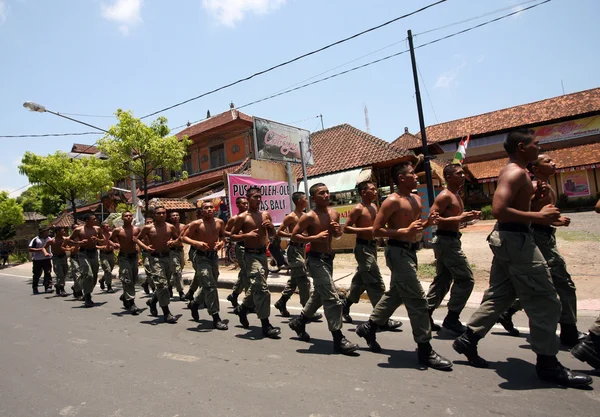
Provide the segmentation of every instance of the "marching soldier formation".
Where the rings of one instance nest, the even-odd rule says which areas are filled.
[[[512,315],[522,308],[529,317],[532,350],[537,355],[536,368],[538,378],[572,388],[592,384],[590,376],[570,371],[557,360],[560,341],[578,359],[600,370],[600,315],[587,336],[577,329],[576,289],[556,246],[555,227],[567,227],[571,221],[555,207],[556,195],[547,184],[555,165],[547,155],[540,155],[535,135],[530,129],[510,132],[503,144],[510,160],[500,173],[491,211],[498,221],[487,239],[493,254],[489,286],[478,309],[464,325],[459,318],[474,287],[473,273],[461,248],[460,224],[481,217],[479,211],[465,211],[460,192],[466,179],[461,164],[448,164],[443,173],[448,186],[437,196],[425,220],[420,197],[412,193],[418,181],[412,163],[400,163],[391,168],[396,189],[377,210],[377,185],[368,181],[357,184],[361,202],[353,208],[344,227],[340,223],[340,214],[330,208],[330,195],[326,184],[316,183],[308,190],[315,209],[308,211],[309,201],[304,193],[297,192],[292,195],[296,210],[287,215],[277,231],[268,212],[260,210],[262,195],[259,187],[250,187],[236,202],[239,213],[226,224],[215,216],[214,204],[205,200],[198,209],[198,219],[184,226],[176,212],[167,217],[165,206],[156,206],[142,230],[134,225],[132,212],[122,213],[123,226],[110,231],[108,223],[97,227],[95,215],[85,214],[83,226],[76,227],[68,238],[64,228],[56,228],[54,239],[44,231],[29,244],[33,259],[33,293],[43,272],[46,291],[51,287],[50,258],[56,275],[56,295],[66,296],[65,281],[68,275],[74,280],[73,295],[84,302],[84,307],[93,307],[92,293],[97,281],[100,264],[104,273],[99,285],[109,293],[114,292],[112,285],[116,250],[124,309],[137,316],[141,311],[135,303],[140,251],[147,278],[141,286],[152,297],[146,302],[152,316],[158,316],[159,305],[166,323],[177,323],[169,308],[173,287],[182,301],[187,299],[192,318],[199,320],[199,309],[206,309],[215,329],[226,331],[229,326],[221,319],[217,283],[219,275],[218,251],[223,248],[226,236],[236,243],[235,250],[240,268],[239,279],[228,298],[243,328],[249,328],[248,314],[256,312],[265,338],[278,339],[282,330],[270,324],[271,296],[267,284],[267,244],[275,235],[291,239],[287,252],[292,275],[275,307],[285,317],[291,316],[285,305],[298,288],[302,312],[288,323],[300,341],[311,341],[306,326],[322,317],[317,311],[321,306],[332,338],[334,352],[352,356],[360,347],[342,334],[343,321],[352,323],[350,308],[366,290],[373,309],[368,321],[356,327],[356,334],[365,340],[371,352],[381,352],[376,332],[398,328],[403,324],[390,318],[401,304],[406,305],[420,365],[443,371],[451,371],[453,363],[435,352],[431,344],[432,332],[443,328],[458,336],[452,347],[474,367],[487,368],[488,362],[479,355],[478,344],[496,323],[500,323],[512,334],[519,334],[512,323]],[[347,296],[341,298],[334,284],[332,240],[345,233],[356,235],[355,255],[358,267]],[[434,224],[438,226],[432,242],[436,259],[436,275],[426,295],[418,278],[416,251],[424,230]],[[377,262],[377,239],[386,238],[385,261],[391,272],[390,287],[386,290]],[[184,243],[190,245],[189,257],[196,273],[187,295],[183,288]],[[449,292],[448,311],[441,327],[434,323],[432,315]],[[560,323],[560,338],[555,337]],[[600,201],[595,210],[600,213]]]

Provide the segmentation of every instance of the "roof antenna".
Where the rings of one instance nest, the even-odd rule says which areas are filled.
[[[367,133],[371,134],[370,133],[370,124],[368,110],[366,103],[364,106],[364,110],[366,129]]]
[[[565,92],[563,80],[561,78],[561,83],[563,96],[564,94],[565,96]]]

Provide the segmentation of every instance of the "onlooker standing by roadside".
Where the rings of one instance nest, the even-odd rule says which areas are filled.
[[[33,278],[32,286],[33,290],[33,294],[38,294],[38,288],[39,280],[43,270],[44,276],[43,282],[46,293],[52,284],[51,270],[52,266],[51,261],[52,253],[47,251],[50,249],[45,248],[46,244],[50,239],[47,227],[39,230],[39,235],[31,240],[28,251],[31,253],[33,264],[32,270]]]

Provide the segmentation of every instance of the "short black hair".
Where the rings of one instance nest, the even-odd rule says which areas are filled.
[[[295,204],[305,196],[305,193],[303,192],[294,192],[292,195],[292,200],[294,203]]]
[[[357,189],[360,195],[362,192],[367,190],[369,185],[375,185],[375,183],[371,181],[362,181],[357,185]]]
[[[122,219],[124,215],[128,214],[132,214],[132,212],[130,211],[126,211],[122,213],[121,217]]]
[[[155,205],[154,207],[153,205],[152,211],[153,209],[153,214],[155,214],[157,210],[162,209],[164,209],[166,212],[166,209],[164,205]]]
[[[325,184],[321,182],[315,184],[310,187],[309,192],[310,196],[314,196],[316,193],[318,188],[325,186],[327,185]]]
[[[533,141],[535,137],[535,132],[531,129],[518,129],[513,131],[509,132],[503,144],[504,148],[509,155],[513,155],[515,154],[520,143],[527,145]]]
[[[203,200],[200,206],[201,209],[205,204],[212,204],[214,203],[210,200]]]
[[[392,167],[391,172],[392,178],[394,183],[397,185],[398,177],[398,175],[407,173],[408,168],[409,168],[413,166],[411,162],[410,161],[406,161],[397,164]]]
[[[462,165],[458,163],[451,163],[447,165],[446,165],[443,170],[443,174],[444,178],[448,178],[450,176],[460,168],[462,167]]]
[[[247,189],[246,196],[249,197],[255,192],[261,193],[261,191],[260,187],[256,186],[251,186]]]
[[[247,198],[243,196],[239,196],[241,197],[237,197],[235,203],[237,204],[235,205],[240,205],[242,201],[243,200],[247,200]]]
[[[95,218],[95,215],[91,213],[85,213],[82,218],[83,221],[86,222],[90,220],[90,217],[94,216]]]

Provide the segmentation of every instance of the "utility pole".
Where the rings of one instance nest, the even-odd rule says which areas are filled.
[[[323,131],[324,129],[323,117],[321,113],[319,116],[321,121],[322,129]]]
[[[430,161],[430,157],[428,152],[426,130],[423,113],[420,91],[419,86],[417,68],[413,43],[413,39],[411,30],[408,30],[408,37],[414,82],[417,106],[420,128],[422,143],[422,153],[424,157],[424,163],[423,161],[426,176],[427,194],[429,207],[431,207],[434,201],[434,191],[432,179],[432,175]]]

